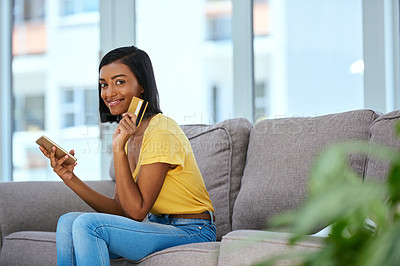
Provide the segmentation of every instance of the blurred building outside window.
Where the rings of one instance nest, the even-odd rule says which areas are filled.
[[[60,0],[56,1],[34,0],[15,0],[13,8],[14,19],[12,41],[12,49],[13,57],[12,62],[14,115],[13,116],[13,181],[48,180],[59,180],[49,166],[49,161],[41,153],[34,140],[45,134],[67,150],[74,149],[80,163],[76,168],[75,173],[83,179],[88,180],[101,179],[100,160],[102,149],[99,133],[97,110],[97,89],[98,75],[97,70],[99,59],[100,42],[99,37],[99,0],[74,1]]]

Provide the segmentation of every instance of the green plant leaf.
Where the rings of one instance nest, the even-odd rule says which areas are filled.
[[[292,231],[296,236],[300,236],[313,233],[318,228],[332,224],[339,220],[351,219],[356,220],[359,224],[363,224],[366,218],[371,216],[371,213],[377,209],[380,211],[375,216],[382,216],[386,208],[383,202],[388,192],[384,186],[377,186],[369,184],[354,184],[343,186],[333,184],[329,190],[313,195],[306,201],[304,206],[297,211],[288,215],[283,215],[272,219],[272,224],[279,226],[288,224],[292,224]],[[353,212],[357,212],[358,217],[352,217]]]
[[[391,168],[390,170],[389,177],[387,181],[389,185],[389,190],[392,204],[397,205],[400,201],[400,164],[395,163]]]
[[[397,223],[392,226],[380,234],[375,236],[369,240],[362,251],[360,251],[358,264],[356,265],[363,266],[388,265],[399,265],[400,261],[400,253],[398,252],[400,245],[400,224]]]
[[[400,139],[400,122],[399,122],[395,124],[395,132],[398,138],[399,137]]]

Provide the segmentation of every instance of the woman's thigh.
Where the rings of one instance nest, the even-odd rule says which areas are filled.
[[[151,222],[138,222],[125,217],[113,215],[96,213],[89,213],[78,216],[75,221],[73,226],[79,236],[85,237],[81,230],[88,230],[99,238],[105,241],[110,253],[118,255],[125,258],[137,261],[154,252],[170,247],[190,243],[208,241],[202,236],[203,224],[199,224],[176,226]]]

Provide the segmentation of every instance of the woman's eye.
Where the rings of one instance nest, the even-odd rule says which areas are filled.
[[[125,81],[123,80],[118,80],[117,79],[116,84],[121,85],[125,83]]]
[[[100,83],[100,87],[103,88],[107,87],[107,84],[105,83]]]

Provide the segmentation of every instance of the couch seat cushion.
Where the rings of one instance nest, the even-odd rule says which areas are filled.
[[[253,125],[247,120],[242,118],[240,119],[230,119],[214,125],[185,125],[181,127],[190,141],[196,160],[204,179],[206,187],[210,195],[215,210],[217,234],[217,240],[221,240],[222,236],[231,231],[232,227],[231,223],[233,206],[239,190],[245,164],[250,131]]]
[[[259,262],[270,258],[274,256],[298,252],[314,251],[323,248],[323,239],[319,237],[306,236],[306,237],[292,246],[287,244],[290,235],[286,233],[271,232],[252,230],[236,230],[238,231],[233,231],[223,237],[220,249],[220,255],[218,261],[218,265],[253,265]],[[289,262],[282,261],[282,264],[277,265],[294,265],[292,264],[285,264]]]
[[[297,117],[277,119],[268,119],[258,122],[251,131],[247,159],[241,186],[233,211],[233,230],[242,229],[264,229],[273,230],[267,223],[269,219],[277,214],[297,208],[306,196],[308,175],[313,161],[320,152],[329,145],[343,141],[354,140],[368,140],[370,124],[379,116],[372,110],[357,110],[341,113],[307,118],[303,117]],[[351,166],[359,175],[363,177],[366,160],[366,156],[350,155],[349,160]]]
[[[137,262],[130,261],[125,259],[118,259],[112,260],[111,265],[134,265],[138,264],[142,266],[151,265],[200,265],[198,266],[207,265],[217,265],[220,245],[220,242],[210,242],[206,243],[199,243],[183,245],[170,248],[154,253],[148,256]]]
[[[396,149],[400,149],[400,139],[396,136],[395,131],[395,125],[400,122],[400,111],[398,110],[384,115],[375,120],[371,127],[370,132],[371,135],[370,140],[371,142],[376,143]],[[369,156],[367,165],[366,176],[366,180],[374,179],[382,181],[386,180],[387,175],[389,171],[389,162],[383,161],[376,158],[372,156]]]
[[[11,234],[4,239],[4,244],[0,256],[0,265],[3,266],[14,265],[12,266],[25,265],[40,266],[44,265],[48,266],[57,265],[56,236],[56,232],[24,231]],[[183,245],[170,248],[154,253],[144,258],[138,262],[134,262],[123,258],[119,259],[111,260],[111,265],[175,265],[217,265],[220,242],[210,242],[208,243],[199,243]]]
[[[57,265],[56,253],[56,233],[52,232],[26,231],[12,233],[5,237],[1,251],[0,258],[0,266],[13,265],[15,266],[20,265],[47,265],[45,266]]]

